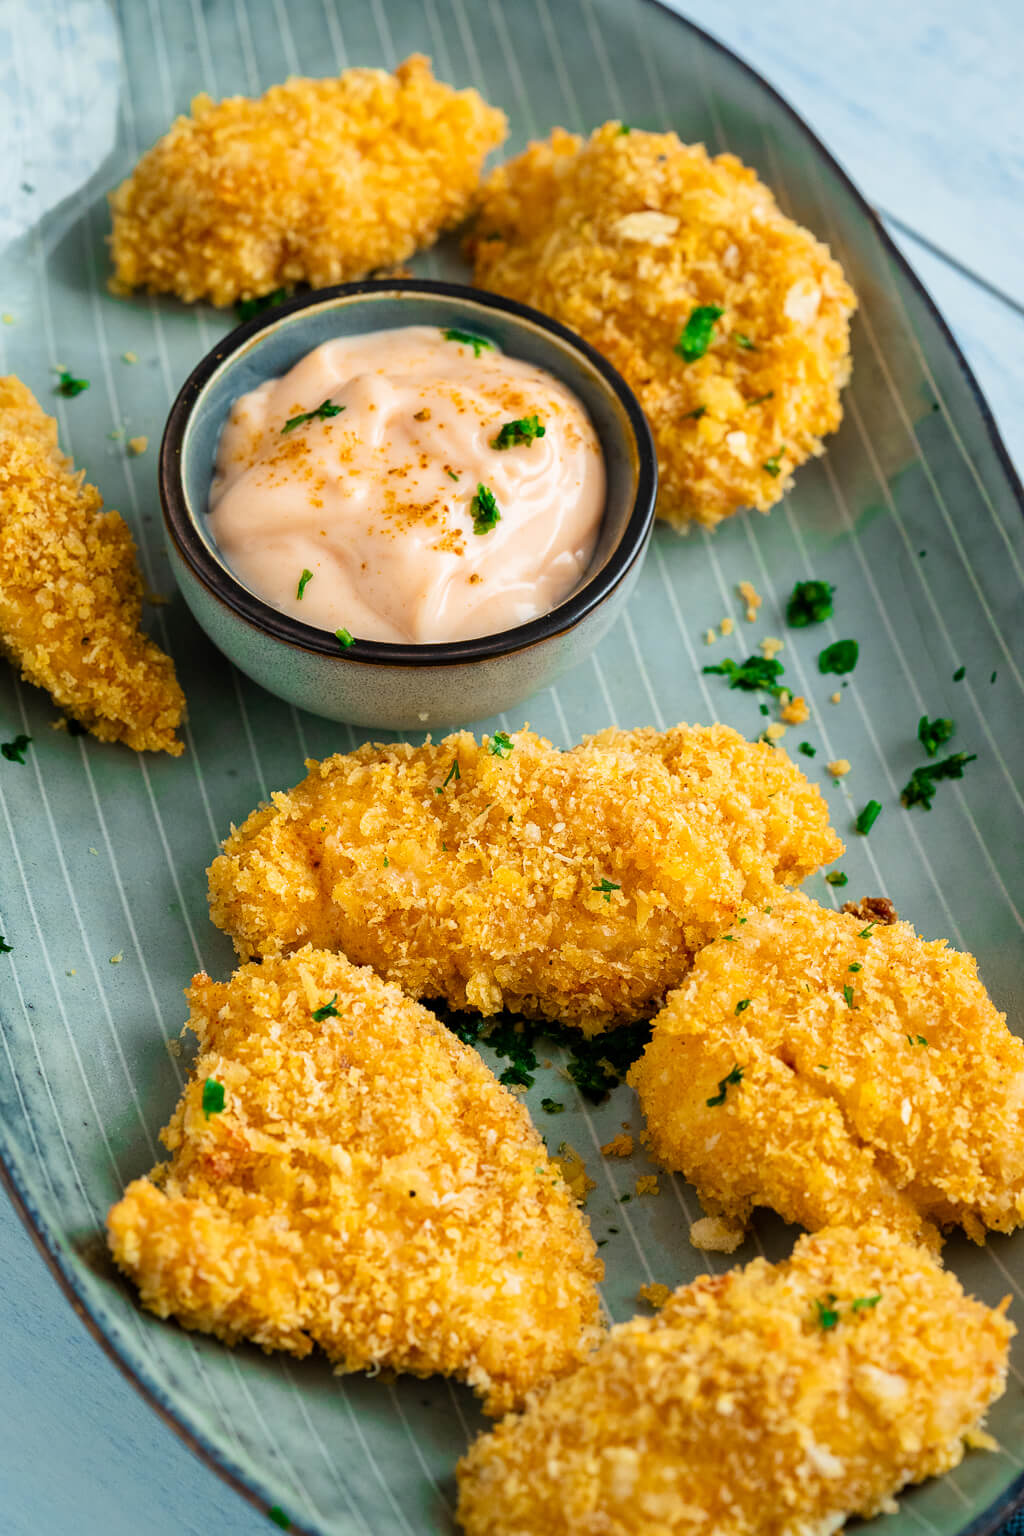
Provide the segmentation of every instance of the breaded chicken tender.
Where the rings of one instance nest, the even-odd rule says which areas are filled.
[[[563,753],[528,732],[480,742],[464,731],[435,744],[374,746],[309,764],[309,776],[289,794],[277,794],[230,835],[209,872],[211,916],[233,939],[240,956],[273,955],[309,942],[369,965],[414,997],[436,998],[489,1015],[508,1007],[534,1017],[570,1020],[590,1033],[650,1013],[688,970],[693,952],[728,924],[738,905],[803,877],[841,851],[821,795],[783,755],[721,726],[671,731],[672,765],[628,732]]]
[[[162,750],[178,756],[184,747],[174,734],[183,715],[184,701],[171,660],[139,628],[144,590],[131,533],[117,511],[102,512],[102,498],[57,446],[57,425],[17,377],[0,377],[0,646],[29,682],[48,691],[59,707],[103,741],[120,741],[137,750]]]
[[[692,971],[655,1020],[651,1042],[628,1076],[640,1098],[654,1157],[693,1182],[707,1211],[741,1227],[759,1204],[813,1230],[830,1224],[881,1221],[908,1237],[936,1245],[938,1228],[956,1224],[981,1243],[986,1228],[1007,1232],[1024,1221],[1024,1043],[1009,1032],[978,977],[974,957],[919,938],[905,921],[885,926],[822,908],[799,893],[781,894],[761,911],[755,909],[697,957]]]
[[[203,94],[193,99],[191,116],[179,117],[111,196],[115,292],[139,286],[221,306],[302,281],[319,288],[400,263],[466,217],[486,155],[504,139],[507,119],[472,90],[457,91],[433,79],[429,60],[415,54],[391,74],[379,69],[354,68],[333,79],[290,79],[256,100],[235,96],[216,104]]]
[[[849,320],[857,300],[826,246],[781,213],[769,189],[732,154],[709,157],[702,145],[684,145],[674,133],[627,132],[612,121],[584,140],[561,129],[494,171],[486,183],[469,244],[478,285],[540,308],[581,334],[620,370],[639,398],[654,433],[660,467],[659,515],[680,528],[692,520],[710,527],[744,506],[767,511],[791,485],[793,469],[822,449],[821,439],[841,422],[840,391],[850,375]]]
[[[878,1226],[855,1230],[838,1228],[798,1240],[790,1260],[773,1266],[761,1259],[719,1277],[705,1276],[676,1291],[658,1315],[617,1325],[581,1368],[479,1439],[459,1465],[459,1518],[468,1536],[726,1536],[828,1536],[850,1516],[886,1511],[901,1488],[959,1465],[967,1442],[993,1444],[979,1429],[986,1411],[1005,1389],[1009,1340],[1016,1331],[1003,1314],[965,1296],[958,1282],[928,1255]]]
[[[163,1139],[171,1159],[132,1184],[108,1216],[110,1250],[152,1311],[233,1343],[243,1338],[302,1357],[319,1344],[342,1373],[382,1366],[423,1376],[442,1371],[466,1380],[483,1396],[486,1412],[501,1413],[579,1362],[600,1335],[597,1283],[603,1271],[587,1224],[519,1101],[498,1083],[477,1054],[393,986],[339,957],[307,948],[290,957],[242,967],[226,985],[198,975],[188,994],[201,1054]]]

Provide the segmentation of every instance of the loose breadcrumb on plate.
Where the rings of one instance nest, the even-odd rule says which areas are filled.
[[[107,1217],[110,1249],[150,1310],[233,1343],[243,1338],[302,1357],[319,1344],[341,1372],[387,1368],[426,1376],[439,1371],[465,1379],[483,1396],[485,1411],[500,1414],[579,1362],[600,1335],[597,1283],[603,1271],[585,1220],[522,1106],[499,1085],[476,1052],[388,983],[340,958],[307,948],[290,957],[244,967],[223,985],[198,975],[187,994],[201,1050],[178,1107],[162,1135],[170,1160],[131,1184]]]

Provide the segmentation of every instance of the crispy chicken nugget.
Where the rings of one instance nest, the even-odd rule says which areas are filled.
[[[762,1259],[718,1277],[705,1276],[677,1290],[657,1316],[619,1324],[576,1372],[480,1438],[459,1465],[459,1518],[468,1536],[812,1536],[828,1536],[850,1517],[891,1509],[898,1489],[959,1465],[967,1442],[993,1444],[979,1429],[986,1409],[1005,1389],[1009,1340],[1016,1331],[1003,1314],[965,1296],[958,1281],[927,1254],[878,1226],[856,1230],[837,1228],[798,1240],[790,1260],[773,1266]]]
[[[629,733],[562,753],[528,732],[478,742],[466,731],[431,745],[370,746],[308,765],[309,776],[289,794],[278,794],[230,835],[209,872],[211,915],[243,956],[276,954],[310,941],[370,965],[414,997],[434,997],[490,1015],[507,1006],[535,1017],[569,1019],[591,1033],[651,1012],[688,969],[693,952],[728,924],[740,901],[776,890],[775,880],[796,881],[841,852],[820,794],[783,755],[725,728],[681,727],[667,735],[676,743],[674,766]]]
[[[1008,1232],[1024,1220],[1024,1043],[1010,1033],[978,978],[975,958],[918,938],[909,923],[874,924],[820,907],[799,893],[781,894],[763,911],[755,910],[699,955],[690,974],[655,1021],[651,1044],[629,1073],[645,1114],[650,1144],[657,1159],[693,1181],[708,1212],[742,1226],[759,1204],[809,1228],[879,1219],[906,1236],[936,1244],[938,1227],[956,1224],[981,1243],[986,1227]]]
[[[501,1413],[576,1364],[598,1338],[600,1264],[588,1226],[519,1101],[499,1085],[478,1055],[395,987],[339,957],[306,948],[291,957],[245,966],[225,985],[197,975],[188,994],[201,1052],[180,1104],[162,1136],[171,1159],[131,1185],[107,1218],[111,1250],[152,1311],[233,1343],[243,1338],[302,1357],[319,1343],[341,1373],[383,1366],[424,1376],[438,1371],[463,1378],[483,1395],[486,1412]]]
[[[372,269],[400,263],[465,217],[486,155],[505,138],[506,118],[472,90],[457,91],[433,79],[429,60],[415,54],[391,74],[379,69],[353,68],[335,79],[290,79],[256,100],[235,96],[216,104],[203,94],[193,100],[191,117],[179,117],[111,196],[114,291],[140,286],[222,306],[300,281],[319,287],[362,276]]]
[[[123,742],[137,750],[163,750],[178,756],[184,747],[174,734],[184,711],[184,697],[175,677],[173,662],[140,629],[143,587],[131,534],[117,511],[102,512],[102,498],[58,449],[56,421],[45,413],[28,388],[15,376],[0,377],[0,645],[28,682],[48,690],[57,705],[102,740]]]
[[[494,171],[487,181],[469,244],[477,284],[543,309],[584,336],[620,370],[639,397],[655,436],[661,477],[658,512],[680,528],[692,520],[709,526],[749,505],[767,512],[791,485],[793,469],[822,448],[821,439],[840,425],[840,390],[850,376],[849,318],[857,303],[839,265],[812,235],[782,214],[768,188],[732,154],[709,157],[702,145],[684,145],[674,133],[626,132],[612,121],[584,140],[561,129]]]

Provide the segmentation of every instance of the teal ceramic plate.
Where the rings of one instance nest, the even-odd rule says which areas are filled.
[[[985,408],[948,332],[860,197],[807,129],[765,84],[715,44],[649,0],[383,0],[323,7],[312,0],[126,0],[114,18],[101,0],[84,1],[21,28],[16,125],[29,158],[24,185],[0,212],[5,243],[1,362],[57,407],[63,444],[133,525],[151,589],[172,591],[160,537],[155,448],[175,390],[228,323],[213,311],[106,293],[106,192],[197,91],[254,93],[293,71],[320,75],[349,64],[393,64],[414,49],[431,54],[442,79],[479,86],[511,116],[510,152],[559,123],[585,129],[611,116],[737,152],[775,188],[784,208],[833,244],[861,298],[843,429],[770,517],[740,516],[711,538],[659,530],[630,610],[584,666],[523,710],[533,726],[562,746],[600,726],[723,719],[754,735],[762,727],[756,697],[732,692],[700,666],[725,654],[746,655],[765,634],[785,635],[787,679],[812,702],[812,721],[789,736],[818,748],[807,770],[823,784],[842,834],[869,797],[885,807],[871,837],[849,836],[848,893],[888,893],[921,931],[975,952],[994,998],[1021,1021],[1022,922],[1018,908],[1024,803],[1016,781],[1024,752],[1021,493]],[[206,918],[204,871],[222,835],[271,790],[301,778],[303,759],[351,746],[351,731],[293,711],[229,669],[174,597],[150,611],[153,631],[174,657],[189,700],[188,753],[179,760],[147,758],[51,729],[56,713],[44,695],[0,675],[1,734],[33,737],[25,766],[0,762],[0,918],[9,943],[0,1009],[0,1136],[10,1184],[75,1305],[150,1399],[230,1478],[306,1532],[408,1536],[451,1530],[454,1461],[481,1422],[469,1392],[442,1382],[337,1380],[320,1361],[297,1363],[223,1347],[143,1315],[105,1257],[101,1221],[125,1183],[152,1164],[185,1067],[169,1050],[185,1016],[180,990],[199,966],[224,975],[231,955]],[[638,1113],[626,1087],[594,1110],[574,1098],[554,1125],[539,1108],[553,1080],[543,1071],[528,1098],[543,1131],[585,1152],[596,1187],[587,1206],[609,1268],[604,1294],[612,1318],[630,1316],[641,1283],[690,1279],[702,1265],[686,1239],[694,1192],[663,1178],[661,1196],[619,1203],[646,1164],[603,1160],[596,1149]],[[874,1528],[887,1536],[991,1531],[1013,1503],[1024,1466],[1024,1337],[1007,1392],[990,1417],[1001,1451],[971,1454],[953,1474],[908,1493]],[[836,706],[814,663],[822,631],[784,631],[782,604],[794,581],[811,575],[837,584],[837,611],[824,639],[858,637],[862,658]],[[924,711],[958,721],[957,746],[978,754],[962,782],[942,784],[932,812],[902,810],[897,791],[919,759],[915,724]],[[992,1304],[1009,1292],[1024,1323],[1024,1232],[979,1249],[953,1241],[947,1257],[970,1288]],[[767,1221],[737,1258],[786,1252],[793,1234]],[[93,381],[70,402],[52,396],[55,363]],[[746,625],[734,589],[748,578],[765,598],[757,626]],[[416,262],[424,275],[461,275],[454,245]],[[705,648],[702,635],[731,613],[738,635]],[[847,756],[853,772],[833,786],[823,764]],[[148,435],[148,454],[127,458],[125,437]]]

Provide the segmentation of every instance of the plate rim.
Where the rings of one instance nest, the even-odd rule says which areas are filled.
[[[102,1307],[93,1303],[23,1179],[5,1126],[0,1122],[0,1183],[75,1315],[121,1373],[159,1417],[202,1462],[266,1517],[276,1507],[257,1478],[235,1467],[219,1445],[188,1424],[171,1403],[164,1388],[141,1362],[132,1361],[106,1332],[99,1316]],[[640,0],[640,4],[662,13],[740,69],[757,86],[766,92],[821,156],[873,230],[881,246],[915,292],[939,330],[977,406],[992,447],[1020,512],[1024,517],[1024,483],[1008,451],[993,412],[965,354],[931,293],[888,231],[882,219],[845,168],[803,116],[757,68],[712,33],[662,0]],[[958,1536],[991,1536],[1024,1505],[1024,1471],[983,1512],[959,1530]],[[289,1515],[289,1529],[299,1536],[326,1536],[322,1528],[312,1527]]]

